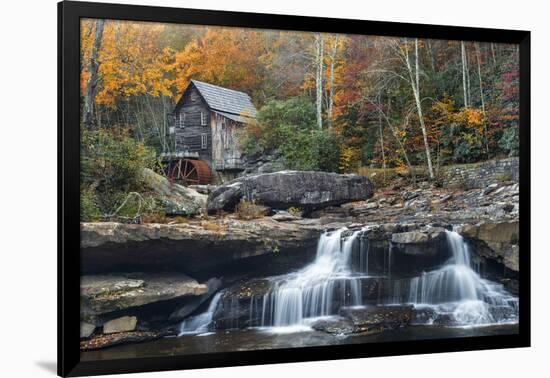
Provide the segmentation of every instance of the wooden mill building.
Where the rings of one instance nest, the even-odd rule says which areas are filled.
[[[243,170],[242,151],[236,132],[245,124],[254,122],[257,112],[248,94],[230,89],[195,80],[192,80],[183,93],[174,110],[175,154],[170,156],[169,169],[169,174],[172,178],[185,184],[217,182],[222,182],[236,177],[239,172]]]

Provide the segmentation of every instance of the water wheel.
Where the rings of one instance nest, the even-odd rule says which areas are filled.
[[[168,161],[167,172],[167,176],[174,181],[186,185],[198,185],[209,184],[213,178],[209,166],[204,161],[189,159],[176,159]]]

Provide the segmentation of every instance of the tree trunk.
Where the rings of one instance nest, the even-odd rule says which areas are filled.
[[[429,39],[425,42],[427,42],[427,50],[431,67],[432,71],[435,72],[436,70],[435,63],[435,59],[433,53],[431,42]]]
[[[465,108],[469,107],[468,91],[467,80],[467,72],[466,53],[464,41],[461,41],[461,52],[462,70],[463,88],[464,106]]]
[[[320,130],[322,128],[322,110],[323,88],[322,82],[323,80],[323,38],[321,34],[317,34],[315,37],[315,44],[316,52],[315,50],[316,68],[316,114],[317,124]]]
[[[434,179],[434,175],[428,139],[427,135],[427,131],[424,120],[421,105],[419,75],[419,62],[418,43],[418,39],[415,39],[415,66],[414,73],[410,62],[408,50],[408,43],[406,40],[405,47],[406,51],[405,60],[409,74],[411,87],[414,97],[418,116],[423,136],[428,168],[430,179]]]
[[[493,63],[495,67],[497,66],[497,62],[496,58],[495,47],[494,43],[491,43],[490,46],[491,46],[491,50],[493,61]]]
[[[96,89],[98,82],[98,75],[99,65],[98,56],[101,45],[102,37],[104,26],[104,19],[100,19],[96,21],[96,27],[93,46],[89,63],[89,76],[86,88],[83,110],[82,120],[84,125],[89,128],[92,126],[94,118],[95,108],[95,101]]]
[[[471,108],[472,104],[471,87],[470,77],[469,62],[467,52],[467,48],[465,44],[465,55],[466,75],[467,94],[468,98],[468,104]]]
[[[375,103],[367,98],[366,100],[370,103],[378,110],[379,116],[383,117],[390,130],[392,135],[398,144],[399,148],[402,153],[410,173],[413,180],[415,183],[415,177],[411,162],[406,151],[404,146],[386,113],[382,110],[380,105]],[[388,110],[391,105],[391,101],[388,97]]]
[[[328,125],[329,129],[333,128],[332,127],[333,121],[333,116],[334,82],[334,75],[335,63],[338,45],[339,38],[340,37],[336,36],[333,43],[331,55],[330,71],[329,88],[329,97],[327,113]]]
[[[485,141],[485,145],[487,156],[488,158],[489,156],[488,138],[486,112],[483,88],[483,83],[481,71],[480,53],[479,44],[475,43],[474,45],[476,53],[477,66],[479,82],[480,94],[481,105],[482,109],[484,129],[485,136],[484,137]]]
[[[382,117],[379,111],[378,124],[379,122],[379,127],[380,143],[381,147],[382,163],[383,173],[384,183],[386,180],[386,163],[384,145],[383,131],[382,122]]]

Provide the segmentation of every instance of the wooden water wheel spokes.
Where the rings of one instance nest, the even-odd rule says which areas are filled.
[[[168,175],[171,180],[182,183],[184,185],[209,184],[212,179],[211,171],[207,164],[203,161],[190,159],[179,159],[169,163],[168,171]]]

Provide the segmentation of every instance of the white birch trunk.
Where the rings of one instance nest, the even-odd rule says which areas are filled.
[[[474,45],[476,53],[477,66],[479,82],[480,93],[480,97],[482,110],[484,127],[486,153],[489,154],[487,125],[485,103],[483,87],[483,83],[481,71],[480,53],[479,44],[475,43]]]
[[[467,77],[466,70],[467,70],[466,63],[466,54],[464,41],[461,41],[461,52],[462,68],[463,90],[464,103],[464,107],[469,107],[468,95],[467,90],[467,82],[466,75]]]
[[[334,75],[335,63],[338,45],[339,38],[337,35],[334,40],[330,57],[331,57],[330,69],[329,90],[329,96],[327,114],[328,122],[328,126],[330,130],[332,128],[333,120],[333,114],[334,92]]]
[[[405,47],[406,51],[405,56],[405,60],[409,74],[411,87],[414,97],[418,116],[423,136],[428,168],[430,179],[434,179],[434,175],[430,151],[427,134],[427,131],[424,120],[421,105],[420,92],[419,71],[418,39],[415,39],[415,66],[414,73],[410,62],[407,41],[406,39]]]
[[[472,106],[471,86],[470,78],[469,61],[468,62],[467,48],[466,44],[464,44],[465,48],[465,57],[466,77],[467,92],[468,102],[468,106]]]
[[[317,34],[315,38],[316,56],[316,112],[317,124],[320,130],[322,128],[322,110],[323,88],[322,84],[323,78],[323,38],[321,34]]]

